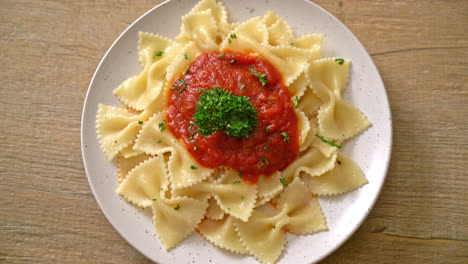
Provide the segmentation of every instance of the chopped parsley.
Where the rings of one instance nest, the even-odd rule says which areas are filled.
[[[241,90],[245,90],[246,87],[244,83],[241,87]]]
[[[276,225],[273,225],[273,228],[276,229]]]
[[[328,144],[332,146],[334,146],[338,148],[341,148],[342,146],[333,142],[329,140],[327,140],[323,137],[318,134],[315,134],[315,136],[319,138],[320,140],[321,138],[321,141]]]
[[[116,143],[117,143],[117,141],[113,142]]]
[[[269,98],[268,101],[271,102],[274,100],[271,98]]]
[[[188,74],[190,71],[189,67],[187,67],[184,73],[184,74]]]
[[[255,72],[251,67],[249,70],[252,74],[253,75],[257,77],[262,85],[263,86],[265,86],[266,83],[268,83],[267,76],[266,74],[262,74]]]
[[[174,84],[171,89],[174,90],[176,90],[174,89],[182,84],[182,87],[185,89],[186,84],[185,77],[183,77],[183,78],[174,83]]]
[[[188,53],[185,53],[184,56],[186,60],[190,60],[190,57]]]
[[[223,53],[219,55],[218,54],[218,58],[224,58],[225,54]]]
[[[280,180],[280,181],[285,188],[286,186],[287,188],[288,184],[285,179],[281,177]]]
[[[194,116],[195,123],[199,128],[197,132],[201,133],[205,137],[210,135],[217,131],[236,138],[243,137],[248,137],[250,132],[257,126],[257,112],[247,96],[236,96],[225,90],[215,86],[213,89],[205,91],[200,95]]]
[[[264,166],[269,164],[269,162],[267,158],[262,157],[261,160],[261,162],[259,166],[257,167],[260,168]]]
[[[339,58],[335,59],[336,63],[337,61],[339,65],[343,65],[344,61],[344,59],[342,58]]]
[[[256,60],[258,61],[256,62],[260,61],[260,59],[258,56]]]
[[[167,122],[164,120],[160,123],[159,124],[159,128],[162,133],[166,128],[165,123]]]
[[[296,43],[292,42],[290,44],[291,46],[295,44]]]
[[[195,170],[199,168],[193,165],[192,165],[189,167],[193,170]]]
[[[231,33],[228,38],[228,43],[231,44],[232,40],[233,39],[237,39],[237,35],[235,33]]]
[[[266,134],[267,133],[269,133],[270,127],[265,127]]]
[[[143,124],[143,121],[139,120],[138,123],[138,124],[142,125],[140,124]]]
[[[180,205],[178,203],[177,206],[173,209],[177,211],[180,209]]]
[[[244,200],[244,196],[241,196],[241,199]]]
[[[293,101],[293,105],[296,109],[298,106],[298,96],[296,95]]]
[[[241,179],[243,175],[243,173],[242,172],[238,172],[240,173],[238,174]]]
[[[266,147],[263,147],[264,152],[265,151],[269,151],[270,150]]]
[[[158,140],[157,143],[160,144],[161,142],[161,140]]]
[[[235,63],[236,62],[238,61],[236,59],[232,59],[230,62],[231,65]]]
[[[158,199],[154,198],[151,200],[155,201]]]
[[[228,210],[231,210],[229,207]]]
[[[201,93],[203,92],[203,88],[198,88],[198,92]]]
[[[286,132],[282,132],[281,135],[282,136],[284,137],[284,142],[289,142],[289,134],[285,131]]]
[[[237,180],[238,181],[234,181],[233,184],[239,184],[241,182]]]
[[[198,148],[198,146],[194,146],[193,150],[196,151]]]
[[[157,59],[156,58],[156,56],[161,56],[166,52],[162,51],[154,51],[153,54],[153,60]]]
[[[185,90],[186,86],[186,84],[185,79],[182,80],[184,80],[183,84],[179,90],[176,92],[179,94]]]

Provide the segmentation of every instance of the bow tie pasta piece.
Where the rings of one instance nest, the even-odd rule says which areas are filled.
[[[354,136],[370,126],[369,120],[354,106],[346,102],[341,99],[341,93],[344,89],[346,85],[349,73],[349,61],[345,61],[341,66],[334,58],[329,59],[323,59],[309,64],[305,71],[309,84],[314,92],[315,92],[323,103],[318,113],[319,127],[319,133],[326,138],[338,140],[344,140]]]
[[[157,35],[152,33],[144,32],[139,31],[139,35],[138,50],[138,54],[139,60],[143,68],[144,67],[148,66],[156,61],[162,58],[162,57],[169,47],[173,46],[175,43],[171,40],[162,36]]]
[[[144,117],[130,113],[127,109],[99,104],[96,119],[96,128],[98,136],[98,140],[101,148],[109,160],[111,160],[123,149],[132,144],[141,128],[141,125],[138,121],[145,118]]]
[[[182,18],[183,25],[181,30],[181,34],[175,39],[179,42],[185,43],[193,41],[201,48],[205,50],[216,50],[217,48],[216,38],[218,33],[218,30],[215,18],[213,17],[211,9],[198,12],[190,13]]]
[[[220,207],[217,202],[212,196],[208,201],[209,205],[206,213],[206,217],[213,220],[220,220],[224,217],[225,213],[224,212]]]
[[[283,220],[285,224],[284,229],[292,233],[301,235],[312,234],[318,232],[328,230],[325,217],[319,204],[318,199],[310,194],[307,188],[299,178],[296,178],[281,195],[278,204],[278,208],[284,212],[286,212],[287,218]]]
[[[300,149],[303,148],[301,149],[305,148],[303,147],[306,142],[309,132],[311,128],[309,121],[307,117],[303,112],[298,109],[295,109],[296,114],[298,118],[298,131],[300,131],[299,143],[299,147]]]
[[[211,10],[211,13],[215,19],[218,30],[218,37],[223,38],[230,30],[230,26],[227,20],[227,12],[224,6],[221,2],[214,0],[202,0],[195,6],[192,9],[188,14],[192,14],[208,10]]]
[[[337,159],[337,163],[333,169],[318,177],[310,177],[304,178],[304,181],[312,193],[319,195],[337,195],[352,191],[368,183],[368,182],[355,162],[350,159],[339,152]]]
[[[282,173],[278,172],[268,177],[261,175],[258,179],[257,187],[258,191],[258,198],[255,207],[258,207],[268,202],[280,193],[283,189],[283,183],[282,185],[280,178],[281,178],[281,174]]]
[[[177,189],[173,190],[173,195],[176,196],[185,195],[189,197],[198,197],[205,194],[212,194],[221,209],[227,214],[231,215],[244,221],[248,220],[253,210],[257,196],[257,185],[246,183],[239,178],[238,173],[232,170],[226,170],[219,180],[213,182],[209,181],[205,181],[183,189]]]
[[[308,83],[304,73],[303,71],[288,87],[288,89],[290,93],[292,96],[292,100],[296,100],[296,96],[297,97],[297,101],[298,100],[303,96],[304,92],[307,88],[308,87]]]
[[[323,34],[313,34],[309,35],[305,35],[295,40],[293,44],[294,47],[302,49],[307,49],[311,51],[311,55],[308,59],[309,62],[322,58],[321,50],[323,42],[324,36]]]
[[[122,103],[137,110],[142,110],[146,108],[160,95],[165,83],[164,80],[166,69],[176,52],[182,48],[182,45],[174,42],[158,35],[142,32],[140,32],[140,43],[139,48],[144,50],[139,50],[140,61],[145,62],[144,69],[140,74],[125,81],[118,87],[114,91],[114,95],[116,95]]]
[[[163,198],[153,202],[153,218],[154,226],[159,237],[166,250],[173,248],[189,235],[194,232],[195,227],[201,222],[208,206],[207,199],[203,200],[199,200],[185,197],[174,197],[170,199]]]
[[[249,38],[253,40],[258,43],[264,44],[268,44],[268,33],[265,25],[261,17],[254,17],[238,25],[234,28],[234,33],[238,36]]]
[[[299,176],[300,172],[304,172],[312,177],[321,175],[326,172],[332,169],[335,165],[336,160],[337,156],[337,151],[336,147],[332,147],[333,149],[328,153],[324,153],[320,150],[316,148],[310,148],[286,168],[282,173],[284,178],[288,183],[292,181]]]
[[[144,124],[137,138],[134,148],[150,155],[157,155],[170,152],[169,160],[167,164],[173,189],[183,188],[197,183],[202,181],[211,175],[213,169],[204,167],[194,160],[190,154],[180,142],[178,142],[166,127],[167,126],[163,112],[156,114],[148,121]]]
[[[123,158],[128,159],[137,156],[141,154],[145,154],[143,152],[136,150],[133,148],[135,143],[134,141],[133,143],[129,145],[120,151],[120,154]]]
[[[117,171],[118,179],[119,183],[122,183],[125,179],[130,171],[138,165],[144,161],[152,157],[150,156],[145,154],[142,154],[128,158],[126,158],[122,155],[118,155],[116,165],[117,163]]]
[[[153,198],[155,200],[162,199],[164,196],[163,192],[168,189],[169,181],[163,156],[156,156],[141,163],[129,172],[126,178],[122,183],[117,190],[117,193],[124,197],[128,201],[141,207],[147,207],[152,205]]]
[[[270,26],[267,27],[268,36],[269,44],[273,46],[280,46],[293,45],[295,40],[295,38],[288,24],[282,19],[278,17],[275,23]]]
[[[246,223],[236,220],[235,223],[241,241],[251,254],[264,263],[274,263],[280,255],[284,246],[284,230],[291,230],[298,234],[309,234],[322,231],[327,230],[326,220],[316,198],[309,193],[306,187],[298,177],[284,190],[279,199],[277,209],[271,212],[264,210],[263,206],[257,209],[253,212],[250,220]]]
[[[200,234],[213,244],[219,247],[236,253],[243,254],[248,254],[247,249],[243,246],[235,229],[234,220],[233,216],[227,216],[222,219],[218,220],[205,219],[201,222],[197,228]]]
[[[310,118],[317,115],[319,109],[322,104],[322,102],[320,98],[314,93],[314,91],[306,86],[304,90],[303,89],[303,94],[298,101],[298,108],[302,111]],[[307,81],[304,75],[304,79],[307,83]]]

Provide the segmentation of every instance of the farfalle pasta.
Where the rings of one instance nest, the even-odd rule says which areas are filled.
[[[126,201],[137,206],[152,208],[155,231],[167,251],[176,246],[195,230],[213,244],[225,250],[254,257],[263,263],[275,263],[280,257],[285,245],[285,233],[307,235],[327,230],[326,218],[320,207],[318,196],[343,194],[365,185],[367,181],[358,166],[340,151],[341,143],[365,130],[370,124],[369,120],[355,107],[342,99],[341,95],[348,82],[350,61],[340,58],[323,58],[321,51],[324,35],[312,34],[296,38],[286,21],[269,11],[264,17],[255,17],[241,23],[229,23],[224,5],[214,0],[203,0],[181,19],[181,31],[174,40],[151,33],[139,32],[138,56],[143,71],[125,81],[113,91],[122,103],[122,107],[100,105],[96,118],[96,128],[101,149],[109,159],[117,158],[118,192]]]

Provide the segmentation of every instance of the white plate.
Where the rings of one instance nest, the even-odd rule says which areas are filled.
[[[228,10],[230,21],[243,21],[254,16],[263,16],[269,9],[287,20],[297,36],[308,33],[325,33],[325,39],[323,47],[324,56],[334,56],[352,59],[352,64],[349,84],[343,97],[358,107],[369,119],[373,125],[363,133],[345,144],[342,151],[351,157],[360,167],[370,182],[362,188],[342,196],[319,199],[329,225],[329,231],[307,236],[288,235],[285,249],[280,258],[278,263],[306,263],[317,262],[333,252],[349,238],[363,221],[371,209],[379,194],[384,182],[390,159],[392,136],[390,108],[384,86],[379,74],[371,58],[357,38],[337,19],[319,6],[302,0],[276,0],[254,1],[250,0],[230,1],[223,1]],[[151,212],[141,210],[125,202],[115,191],[118,187],[115,162],[108,161],[100,148],[96,138],[95,119],[98,103],[121,105],[111,93],[121,82],[141,71],[137,56],[138,31],[154,32],[172,38],[178,34],[181,23],[180,17],[187,13],[199,0],[179,1],[166,2],[152,9],[129,26],[114,43],[105,55],[98,67],[91,81],[83,109],[81,133],[83,159],[89,182],[95,197],[102,210],[115,229],[133,246],[150,259],[159,263],[210,263],[259,263],[253,258],[231,254],[215,247],[195,233],[170,252],[164,250],[152,226]]]

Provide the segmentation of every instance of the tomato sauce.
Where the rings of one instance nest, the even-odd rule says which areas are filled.
[[[261,174],[269,175],[288,166],[296,157],[298,150],[298,119],[293,108],[288,90],[283,83],[281,74],[266,60],[257,55],[226,51],[224,53],[218,52],[210,52],[199,55],[189,66],[187,71],[173,82],[167,99],[168,103],[167,118],[169,129],[175,137],[184,143],[187,149],[198,162],[207,167],[216,168],[222,166],[230,167],[242,173],[242,179],[255,183]],[[214,87],[220,87],[238,96],[248,96],[249,100],[257,111],[258,124],[250,133],[249,137],[235,138],[218,131],[206,137],[196,132],[198,128],[194,123],[195,108],[203,91],[212,89]],[[255,73],[266,74],[268,82],[263,86],[257,77],[248,70],[253,69]],[[285,139],[286,132],[289,137],[289,141]]]

